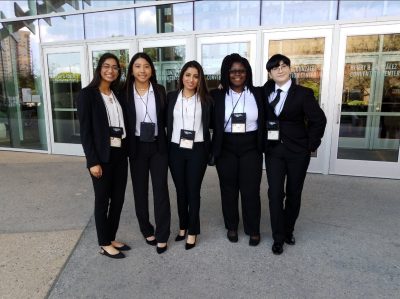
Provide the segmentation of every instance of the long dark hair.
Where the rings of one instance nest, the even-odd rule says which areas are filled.
[[[101,76],[101,69],[105,61],[105,60],[110,59],[110,58],[115,60],[117,64],[118,68],[118,75],[117,79],[112,82],[110,86],[110,90],[116,91],[118,90],[121,76],[121,70],[119,60],[114,54],[110,53],[107,52],[102,55],[99,60],[96,69],[95,69],[92,81],[89,83],[88,87],[94,88],[98,88],[100,85],[102,79]]]
[[[135,80],[135,79],[132,73],[133,67],[134,62],[138,59],[141,58],[145,59],[149,64],[150,65],[152,74],[149,80],[152,84],[153,85],[157,84],[156,73],[154,65],[149,55],[143,52],[139,52],[134,55],[130,61],[127,71],[127,75],[125,83],[123,89],[127,91],[128,92],[130,86],[132,86],[132,85]]]
[[[246,76],[245,85],[254,95],[255,89],[253,85],[252,74],[252,70],[250,65],[248,61],[245,57],[243,57],[236,53],[232,53],[232,54],[226,56],[223,60],[221,67],[221,84],[223,88],[223,89],[228,95],[229,91],[230,83],[230,79],[229,72],[234,62],[235,63],[241,63],[244,67],[246,71]]]
[[[199,83],[197,87],[197,92],[200,98],[201,103],[204,104],[208,102],[209,100],[208,90],[207,85],[205,79],[204,72],[202,67],[198,62],[193,60],[186,63],[185,64],[182,68],[180,72],[179,78],[178,85],[179,90],[183,90],[184,86],[183,82],[183,78],[184,74],[188,68],[196,68],[199,74]]]

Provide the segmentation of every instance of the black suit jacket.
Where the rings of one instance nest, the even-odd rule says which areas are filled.
[[[86,158],[88,168],[100,164],[109,162],[110,150],[110,133],[107,112],[102,96],[98,88],[85,87],[81,90],[77,99],[77,112],[80,123],[80,135],[82,144]],[[120,103],[124,114],[125,127],[126,129],[126,117],[124,105]]]
[[[120,102],[123,102],[126,108],[127,122],[128,148],[128,154],[130,158],[134,157],[136,149],[136,140],[135,136],[136,124],[136,112],[133,89],[133,83],[128,88],[128,89],[121,93]],[[152,84],[153,88],[155,99],[157,118],[158,135],[157,138],[158,150],[162,153],[166,153],[167,147],[166,135],[165,130],[165,112],[167,107],[166,104],[166,93],[165,89],[162,85],[156,84]]]
[[[208,156],[210,149],[210,133],[209,128],[210,130],[211,115],[212,103],[212,99],[213,98],[209,97],[207,103],[201,103],[202,113],[203,135],[204,144],[208,158]],[[167,110],[167,139],[170,144],[172,138],[173,124],[173,113],[174,109],[180,90],[176,90],[168,93],[167,96],[168,107]]]
[[[295,152],[314,151],[319,147],[326,125],[326,117],[315,98],[312,89],[297,85],[293,81],[288,93],[286,100],[280,115],[277,118],[268,102],[268,98],[275,88],[275,82],[269,79],[264,85],[266,112],[266,120],[279,119],[280,135],[281,142],[291,150]],[[266,140],[265,149],[277,142]]]
[[[212,152],[215,158],[218,158],[221,152],[223,139],[224,130],[225,110],[225,101],[226,91],[218,89],[213,89],[210,93],[214,101],[213,121],[213,125]],[[263,144],[265,125],[265,116],[263,100],[263,92],[262,88],[258,87],[253,94],[255,98],[258,110],[258,118],[257,122],[258,124],[257,147],[260,152],[264,151],[263,150]]]

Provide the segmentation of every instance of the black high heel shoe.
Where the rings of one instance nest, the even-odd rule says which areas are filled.
[[[179,235],[179,232],[175,239],[175,241],[181,241],[185,239],[186,233],[186,229],[183,236]]]
[[[162,254],[163,253],[167,250],[168,246],[167,243],[164,247],[160,247],[156,246],[156,250],[158,254]]]
[[[100,248],[102,249],[98,252],[102,255],[106,256],[110,258],[116,259],[120,259],[125,258],[125,255],[121,252],[120,252],[117,254],[112,255],[102,248]]]
[[[127,251],[131,250],[131,247],[129,245],[125,244],[122,244],[124,245],[120,247],[112,246],[115,248],[120,251]]]
[[[152,246],[156,246],[157,244],[157,240],[155,239],[151,240],[147,240],[147,238],[145,238],[147,244]]]
[[[185,250],[189,250],[195,247],[196,245],[197,239],[197,235],[195,235],[195,240],[193,244],[187,243],[186,241],[185,246]]]

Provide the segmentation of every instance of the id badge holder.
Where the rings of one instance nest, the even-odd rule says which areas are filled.
[[[110,129],[110,146],[113,147],[120,148],[122,144],[123,127],[112,127],[112,126],[108,129]]]
[[[246,113],[233,113],[231,117],[231,125],[232,133],[245,133],[246,131]]]
[[[145,142],[154,142],[155,138],[155,123],[149,122],[141,122],[140,125],[140,141]]]
[[[180,138],[180,142],[179,144],[180,148],[191,149],[193,149],[194,142],[195,136],[195,131],[181,129]]]
[[[279,123],[277,122],[267,122],[267,139],[270,140],[275,141],[279,141]]]

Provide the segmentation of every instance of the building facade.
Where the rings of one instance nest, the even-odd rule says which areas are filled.
[[[400,179],[400,1],[345,1],[341,0],[319,1],[197,1],[191,0],[153,1],[37,0],[2,1],[0,9],[0,40],[0,150],[28,151],[55,154],[82,155],[76,109],[75,99],[79,90],[90,82],[94,68],[101,54],[109,50],[119,57],[124,75],[130,58],[139,50],[148,53],[155,63],[158,81],[169,90],[175,89],[180,68],[186,61],[195,59],[203,65],[210,89],[218,85],[221,61],[225,55],[236,52],[248,58],[252,66],[255,85],[262,85],[267,79],[266,62],[272,54],[283,53],[292,59],[293,76],[299,84],[312,88],[319,103],[327,116],[328,124],[321,146],[312,158],[309,171],[319,173],[379,177]]]

